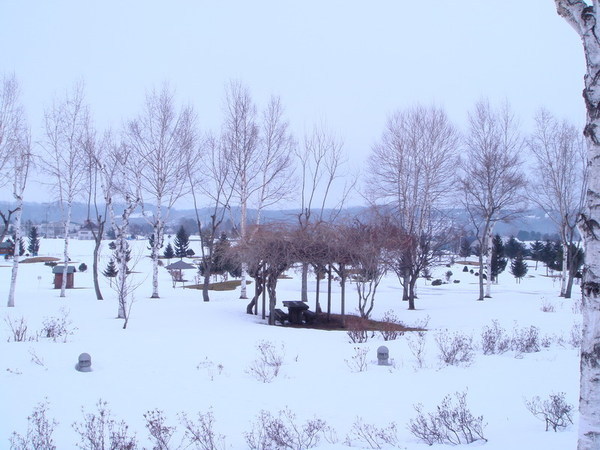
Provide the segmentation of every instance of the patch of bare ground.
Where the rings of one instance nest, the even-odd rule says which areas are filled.
[[[346,314],[345,318],[346,326],[342,328],[342,316],[338,314],[330,314],[329,321],[326,313],[321,313],[316,315],[314,322],[309,324],[290,324],[286,323],[285,327],[304,328],[326,330],[354,330],[377,331],[387,331],[391,330],[400,331],[425,331],[421,328],[408,327],[403,324],[362,318],[359,316]]]
[[[34,263],[43,262],[41,263],[49,262],[53,262],[60,261],[60,258],[52,257],[31,257],[20,261],[20,263]]]

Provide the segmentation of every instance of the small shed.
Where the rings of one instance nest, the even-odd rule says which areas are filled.
[[[54,275],[54,289],[61,289],[64,269],[64,265],[58,265],[52,268],[52,272]],[[74,266],[67,266],[67,279],[66,288],[71,290],[74,286],[74,274],[76,270]]]
[[[8,255],[12,256],[14,252],[14,246],[12,242],[13,241],[8,240],[1,243],[0,244],[0,255]]]

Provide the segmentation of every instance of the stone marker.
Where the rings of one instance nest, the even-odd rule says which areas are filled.
[[[389,351],[387,347],[385,346],[379,346],[377,350],[378,365],[389,365],[389,360],[388,362],[389,356]]]
[[[84,372],[88,372],[92,371],[91,364],[91,356],[87,353],[83,353],[79,355],[78,362],[75,367],[77,371]]]

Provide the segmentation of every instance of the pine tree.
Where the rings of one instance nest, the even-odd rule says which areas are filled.
[[[18,252],[19,256],[23,256],[25,253],[25,246],[24,241],[22,236],[19,240],[19,248]],[[15,242],[16,238],[16,234],[13,233],[12,237],[12,241]]]
[[[519,255],[525,255],[526,251],[525,245],[517,240],[514,236],[511,236],[505,247],[505,256],[511,259],[515,258]]]
[[[175,256],[175,253],[171,244],[172,243],[168,243],[163,254],[165,258],[166,258],[169,260]]]
[[[510,270],[513,275],[516,279],[519,284],[521,280],[527,273],[528,269],[526,262],[523,259],[522,255],[518,255],[512,260]]]
[[[536,240],[536,241],[530,244],[530,253],[531,257],[536,263],[535,269],[537,270],[539,261],[542,261],[544,248],[544,244],[543,244],[538,240]]]
[[[505,248],[502,239],[497,233],[493,239],[492,257],[491,261],[492,281],[497,282],[498,275],[504,271],[506,267],[507,263],[507,259],[505,256]]]
[[[174,242],[175,252],[175,256],[182,258],[187,256],[187,252],[189,245],[189,236],[182,224],[178,230]]]
[[[471,243],[467,238],[463,237],[461,241],[461,245],[459,251],[459,256],[462,257],[467,257],[471,255],[472,251],[471,247]]]
[[[35,226],[31,226],[28,236],[28,244],[27,251],[33,256],[37,256],[39,252],[40,240],[38,232],[38,228]]]
[[[118,271],[114,258],[111,258],[108,263],[106,268],[103,272],[103,275],[108,278],[109,278],[111,286],[112,286],[112,279],[116,277],[118,273]]]

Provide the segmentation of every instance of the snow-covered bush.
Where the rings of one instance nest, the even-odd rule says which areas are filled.
[[[511,349],[511,340],[505,329],[500,326],[497,320],[493,320],[491,326],[485,326],[481,334],[481,345],[483,352],[485,355],[506,353],[505,352]]]
[[[439,357],[440,361],[447,365],[458,365],[462,364],[469,365],[473,360],[474,354],[474,350],[472,341],[472,337],[461,333],[457,332],[451,334],[446,331],[444,332],[440,332],[435,335],[435,340],[439,350]]]
[[[573,406],[569,404],[565,401],[565,393],[561,392],[556,394],[550,394],[548,399],[542,401],[538,395],[525,402],[527,409],[536,417],[541,420],[545,421],[546,427],[546,432],[551,427],[555,432],[559,429],[563,429],[567,427],[569,423],[573,424],[572,417]]]
[[[9,439],[11,450],[28,450],[33,449],[56,450],[52,435],[58,423],[55,419],[50,420],[47,416],[48,408],[48,401],[40,402],[34,409],[33,412],[27,419],[28,424],[26,432],[24,436],[14,432]]]
[[[422,404],[414,406],[418,416],[409,422],[408,429],[413,435],[429,445],[438,444],[469,444],[478,440],[488,441],[483,434],[484,427],[483,416],[475,417],[467,407],[466,402],[466,392],[458,392],[454,394],[456,402],[448,394],[437,407],[435,412],[424,413]]]
[[[368,366],[367,356],[370,350],[368,347],[354,347],[355,354],[349,359],[346,359],[345,362],[352,372],[363,372],[367,370]]]
[[[40,333],[42,337],[49,338],[56,342],[60,339],[62,342],[66,342],[69,335],[73,335],[77,328],[72,326],[72,322],[69,318],[69,312],[63,308],[60,309],[61,315],[57,317],[53,317],[45,318],[42,324],[42,329]]]
[[[415,358],[415,369],[422,369],[425,365],[426,334],[426,331],[419,331],[410,333],[407,338],[407,342],[409,349]]]
[[[190,420],[185,413],[181,413],[179,417],[180,421],[184,428],[184,440],[182,448],[194,448],[204,450],[218,450],[225,449],[225,436],[217,433],[214,426],[215,422],[214,416],[211,409],[204,413],[200,412],[198,413],[196,421]]]
[[[249,373],[258,380],[264,383],[268,383],[278,376],[281,367],[283,363],[284,355],[284,348],[282,344],[280,351],[272,342],[264,340],[263,341],[259,341],[256,347],[259,353],[258,358],[252,362],[248,370]]]
[[[146,421],[145,425],[148,431],[153,450],[168,450],[174,447],[169,444],[170,441],[177,427],[172,427],[165,424],[166,420],[164,414],[161,410],[156,409],[156,410],[147,411],[143,416]]]
[[[515,328],[513,332],[512,345],[512,349],[518,353],[530,353],[539,352],[541,344],[539,333],[539,328],[533,326],[529,326],[531,327]]]
[[[137,439],[135,434],[130,435],[128,426],[122,419],[119,423],[112,417],[112,413],[108,406],[107,402],[100,400],[96,404],[97,412],[86,413],[82,408],[83,421],[73,423],[73,428],[79,435],[80,441],[75,445],[83,450],[112,449],[116,449],[133,450],[137,448]]]
[[[443,284],[442,280],[440,279],[436,279],[431,282],[431,286],[439,286]]]
[[[321,436],[330,442],[334,441],[331,431],[325,421],[317,418],[308,420],[303,424],[298,423],[296,416],[293,412],[286,408],[280,411],[276,417],[269,412],[262,409],[252,425],[252,431],[244,433],[244,435],[247,445],[252,450],[284,449],[297,450],[313,448],[318,446]]]
[[[384,341],[396,340],[397,339],[404,334],[404,331],[398,330],[397,326],[403,324],[392,310],[388,310],[388,311],[384,313],[381,323],[381,330],[379,331]]]
[[[28,330],[27,322],[24,317],[22,317],[13,321],[10,316],[7,315],[4,320],[8,326],[10,330],[10,334],[6,342],[24,342],[28,340],[32,340],[31,338],[27,339],[27,328]]]
[[[346,437],[344,443],[350,447],[358,445],[362,448],[375,449],[380,449],[387,445],[394,447],[398,445],[397,427],[395,423],[391,423],[387,428],[378,428],[376,425],[365,423],[361,417],[357,417],[349,433]]]

